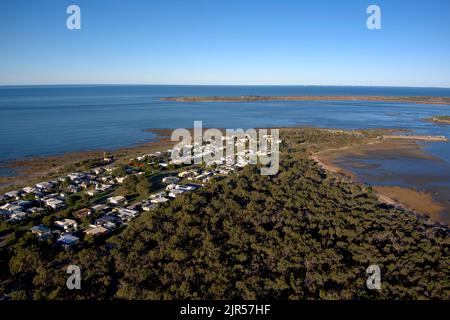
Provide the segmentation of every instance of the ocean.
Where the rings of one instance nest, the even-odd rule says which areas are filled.
[[[154,134],[144,131],[150,128],[172,128],[193,127],[193,120],[202,120],[204,127],[231,128],[307,126],[351,129],[382,127],[411,129],[421,134],[449,135],[449,128],[420,120],[433,115],[450,115],[450,106],[425,105],[346,101],[342,102],[241,102],[237,103],[215,102],[182,103],[161,101],[161,97],[192,96],[288,95],[381,95],[404,96],[450,96],[450,89],[432,88],[301,86],[167,86],[145,85],[79,86],[0,86],[0,162],[34,156],[58,155],[66,152],[93,149],[113,149],[149,141],[154,138]],[[444,157],[450,156],[444,151]]]

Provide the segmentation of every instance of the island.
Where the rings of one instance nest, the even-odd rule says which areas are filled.
[[[364,101],[385,102],[408,103],[423,104],[446,105],[450,105],[450,97],[412,96],[353,96],[339,95],[331,96],[327,95],[319,96],[306,95],[302,96],[265,96],[245,95],[243,96],[201,96],[179,97],[169,97],[161,98],[162,101],[189,102],[246,102],[269,101]]]
[[[450,124],[450,116],[433,116],[433,117],[425,119],[425,120],[433,122],[446,124]]]

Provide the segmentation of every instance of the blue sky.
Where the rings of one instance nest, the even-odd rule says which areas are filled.
[[[342,1],[308,0],[150,0],[146,1],[130,0],[72,0],[6,0],[0,2],[0,84],[239,84],[358,85],[415,86],[450,87],[450,0],[398,0],[380,1],[348,0]],[[368,30],[366,26],[366,10],[369,4],[379,4],[382,15],[382,30]],[[75,3],[81,7],[81,30],[67,30],[66,25],[66,7]]]

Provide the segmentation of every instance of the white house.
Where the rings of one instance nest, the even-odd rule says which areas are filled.
[[[176,189],[172,190],[168,193],[169,198],[170,197],[175,198],[185,192],[184,190]]]
[[[77,226],[78,226],[76,221],[71,219],[65,219],[61,220],[55,221],[55,226],[56,226],[63,229],[67,232],[73,231],[77,230]]]
[[[122,204],[126,204],[127,202],[125,197],[123,196],[114,196],[116,197],[111,197],[107,199],[107,202],[113,204],[118,205]]]
[[[45,204],[50,207],[54,209],[55,210],[62,208],[65,206],[65,203],[62,201],[58,199],[51,198],[46,200],[45,199]]]
[[[177,183],[180,179],[178,177],[172,176],[167,176],[162,179],[162,182],[166,184],[172,184]]]

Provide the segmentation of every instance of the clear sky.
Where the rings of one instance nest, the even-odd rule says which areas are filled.
[[[357,0],[333,1],[315,0],[117,0],[1,0],[0,5],[0,84],[258,84],[341,85],[370,85],[450,87],[450,0],[375,0],[371,1]],[[81,7],[81,30],[68,30],[66,26],[66,7],[75,3]],[[381,7],[382,30],[370,30],[366,28],[367,8],[371,3]]]

